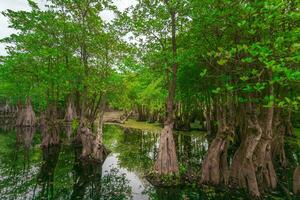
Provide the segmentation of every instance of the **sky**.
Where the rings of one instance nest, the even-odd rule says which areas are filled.
[[[0,0],[0,12],[4,11],[8,9],[15,10],[24,10],[28,11],[31,9],[28,5],[27,0]],[[13,33],[15,32],[15,30],[8,27],[9,25],[7,18],[2,15],[2,13],[0,13],[0,37],[1,39],[8,36]],[[135,4],[135,0],[114,0],[115,5],[117,6],[120,11],[122,11],[128,7]],[[102,18],[108,21],[114,18],[113,13],[106,11],[100,14]],[[6,55],[5,46],[5,44],[0,44],[0,55]],[[46,2],[46,0],[35,0],[42,9],[44,7],[43,6]]]

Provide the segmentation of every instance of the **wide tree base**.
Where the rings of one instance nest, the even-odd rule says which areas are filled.
[[[178,174],[179,171],[177,158],[175,144],[173,137],[173,129],[172,125],[168,124],[165,124],[164,128],[161,133],[159,147],[157,160],[156,160],[154,168],[155,168],[155,172],[160,175]]]
[[[80,158],[86,160],[92,160],[96,162],[103,163],[106,158],[111,151],[105,147],[101,140],[92,133],[89,128],[83,127],[79,127],[78,131],[79,131],[77,136],[74,141],[74,144],[78,147],[80,147],[81,151]]]

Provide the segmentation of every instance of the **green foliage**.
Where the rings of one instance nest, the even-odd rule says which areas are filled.
[[[199,105],[210,105],[213,98],[232,94],[244,102],[248,101],[249,95],[262,105],[267,106],[273,105],[287,109],[298,110],[300,101],[299,94],[300,32],[298,24],[299,20],[298,8],[300,2],[272,0],[263,1],[239,2],[208,0],[172,0],[167,6],[162,0],[138,1],[136,5],[121,12],[109,1],[73,1],[51,0],[46,10],[41,10],[34,1],[28,1],[32,11],[16,11],[8,10],[2,13],[10,20],[10,26],[18,32],[0,41],[7,44],[8,56],[1,57],[0,72],[0,100],[8,100],[14,103],[25,100],[27,96],[31,97],[36,109],[41,110],[54,102],[59,105],[64,106],[69,95],[79,94],[81,101],[86,90],[89,105],[106,96],[111,107],[129,110],[144,106],[149,113],[164,113],[168,84],[173,77],[172,66],[176,62],[179,67],[177,72],[176,103],[181,104],[185,113],[198,112]],[[177,55],[173,54],[172,48],[170,11],[176,11],[176,33]],[[118,17],[108,24],[98,16],[104,10],[113,10]],[[269,88],[274,88],[274,94],[269,94]],[[130,35],[131,41],[121,39]]]

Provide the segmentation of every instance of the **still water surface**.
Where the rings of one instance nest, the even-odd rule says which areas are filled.
[[[46,149],[40,149],[41,138],[40,133],[34,130],[0,130],[0,199],[26,199],[110,199],[114,200],[129,199],[139,200],[158,199],[162,200],[215,199],[250,199],[244,191],[230,191],[223,188],[214,188],[204,187],[200,188],[194,183],[173,188],[159,188],[152,186],[145,178],[145,173],[151,169],[157,154],[159,134],[159,129],[124,128],[114,125],[106,125],[104,132],[104,144],[112,151],[102,165],[86,162],[79,159],[80,152],[69,142],[65,138],[62,145]],[[208,148],[208,140],[204,132],[176,132],[175,137],[176,148],[181,172],[185,173],[191,171],[195,174],[200,171],[202,161]],[[299,141],[292,140],[286,145],[290,168],[276,171],[281,178],[278,190],[266,196],[265,199],[296,199],[287,192],[291,187],[292,167],[300,162],[300,156]]]

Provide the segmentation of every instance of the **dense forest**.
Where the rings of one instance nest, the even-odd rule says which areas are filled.
[[[2,13],[9,21],[10,27],[17,31],[8,37],[0,39],[6,45],[7,55],[0,57],[0,100],[3,112],[16,111],[15,127],[39,127],[41,132],[41,148],[46,149],[61,144],[62,138],[60,127],[63,123],[67,128],[67,137],[72,140],[73,145],[81,146],[80,158],[102,164],[110,151],[103,139],[109,132],[104,131],[105,113],[111,111],[123,111],[121,118],[110,122],[122,124],[128,119],[161,125],[157,154],[151,169],[145,175],[151,184],[161,186],[169,186],[182,184],[182,169],[187,167],[179,163],[174,132],[181,131],[201,130],[206,133],[209,143],[208,149],[201,163],[187,177],[200,188],[206,186],[221,186],[227,188],[241,188],[247,191],[249,196],[260,198],[281,186],[281,179],[277,172],[285,169],[288,165],[294,169],[289,178],[293,180],[293,186],[289,194],[296,197],[300,192],[300,159],[295,157],[293,162],[288,160],[289,154],[285,149],[288,140],[293,139],[299,143],[300,112],[300,2],[296,0],[235,1],[219,0],[139,0],[133,5],[121,12],[111,0],[48,0],[46,6],[42,9],[32,0],[28,0],[31,11],[19,11],[7,10]],[[114,18],[109,21],[102,19],[100,14],[104,11],[114,13]]]

